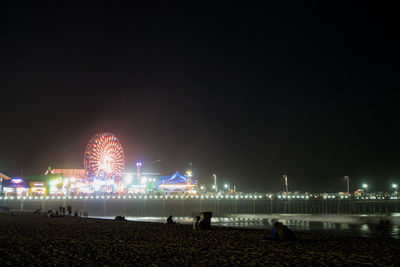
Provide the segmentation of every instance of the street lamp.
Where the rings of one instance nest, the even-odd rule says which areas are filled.
[[[225,189],[228,189],[229,187],[228,183],[227,185],[226,183],[224,186]]]
[[[203,190],[204,190],[204,186],[201,186],[200,189]]]
[[[141,168],[143,164],[141,163],[143,162],[138,162],[136,164],[137,168],[137,172],[136,175],[138,179],[141,175]]]
[[[366,191],[367,194],[368,192],[368,184],[364,184],[366,183],[362,184],[362,189],[363,187]]]
[[[392,187],[394,190],[393,195],[397,197],[398,193],[397,192],[397,184],[394,184],[393,182]]]
[[[213,175],[214,182],[213,189],[215,189],[216,193],[218,189],[217,188],[217,176],[218,175],[214,174]]]
[[[286,197],[288,194],[288,179],[287,175],[283,175],[285,185],[286,189]]]
[[[350,194],[349,187],[349,176],[347,176],[343,177],[347,180],[347,193]]]

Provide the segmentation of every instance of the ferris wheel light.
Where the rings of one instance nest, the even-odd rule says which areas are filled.
[[[91,138],[87,146],[85,154],[84,163],[86,169],[89,177],[112,178],[117,177],[121,177],[122,172],[124,168],[124,163],[125,163],[123,150],[121,145],[119,141],[116,136],[110,133],[98,133]]]

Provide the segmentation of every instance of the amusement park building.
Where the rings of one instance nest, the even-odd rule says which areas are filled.
[[[87,174],[87,171],[84,169],[53,169],[52,172],[54,174],[61,174],[67,177],[85,178]]]
[[[48,171],[44,174],[39,175],[10,178],[2,182],[2,193],[7,194],[23,196],[32,195],[41,195],[45,196],[49,194],[54,194],[54,195],[66,193],[62,191],[64,190],[66,184],[74,186],[79,180],[85,178],[86,171],[83,169],[52,169],[49,167]]]
[[[190,191],[195,189],[197,185],[197,180],[192,179],[183,175],[176,171],[173,175],[169,176],[161,176],[156,184],[156,188],[157,188],[163,191],[170,192],[179,192]]]
[[[96,193],[93,190],[99,181],[87,179],[87,171],[84,169],[53,169],[49,168],[45,173],[41,175],[11,178],[7,176],[3,179],[1,192],[7,196],[36,196],[59,195],[84,195]],[[118,191],[113,190],[105,191],[102,190],[98,192],[105,192],[123,194],[129,194],[144,193],[154,191],[169,193],[181,193],[186,192],[194,194],[197,186],[197,181],[176,172],[172,175],[166,176],[162,176],[158,173],[135,172],[137,173],[124,173],[123,181],[117,182],[109,180],[112,184],[105,184],[105,186],[118,188]]]

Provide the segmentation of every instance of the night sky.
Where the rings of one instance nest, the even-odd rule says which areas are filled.
[[[344,176],[349,175],[353,191],[363,182],[368,183],[371,191],[390,191],[391,182],[400,182],[400,137],[399,41],[398,14],[394,6],[352,1],[352,5],[302,3],[298,1],[264,6],[244,2],[219,6],[196,1],[197,6],[181,5],[128,6],[111,1],[106,4],[97,2],[87,5],[51,1],[47,4],[24,4],[19,1],[1,3],[0,14],[0,172],[13,176],[39,174],[43,173],[49,165],[55,168],[82,168],[85,145],[95,133],[103,131],[114,133],[120,140],[125,152],[127,171],[133,171],[135,162],[143,161],[145,170],[167,173],[187,170],[192,161],[194,175],[202,184],[211,184],[213,172],[217,174],[220,183],[228,182],[240,191],[278,191],[283,189],[282,174],[289,176],[289,191],[346,191]]]

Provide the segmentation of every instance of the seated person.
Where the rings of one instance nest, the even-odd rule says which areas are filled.
[[[175,223],[172,218],[172,215],[170,215],[167,219],[167,224],[175,224]]]
[[[200,216],[196,216],[196,219],[194,223],[193,224],[193,229],[198,230],[199,228]]]
[[[210,229],[211,228],[211,224],[212,212],[201,212],[200,214],[199,229],[206,230]]]
[[[292,230],[285,225],[283,225],[283,231],[285,236],[285,240],[283,241],[292,241],[296,239],[296,238]]]
[[[114,220],[121,221],[126,221],[125,217],[123,216],[119,216],[119,215],[115,217]]]
[[[279,222],[275,222],[274,227],[272,230],[271,235],[271,240],[279,242],[284,241],[291,241],[296,239],[294,233],[286,226]]]
[[[53,217],[53,215],[54,215],[52,210],[48,210],[47,213],[47,217]]]

